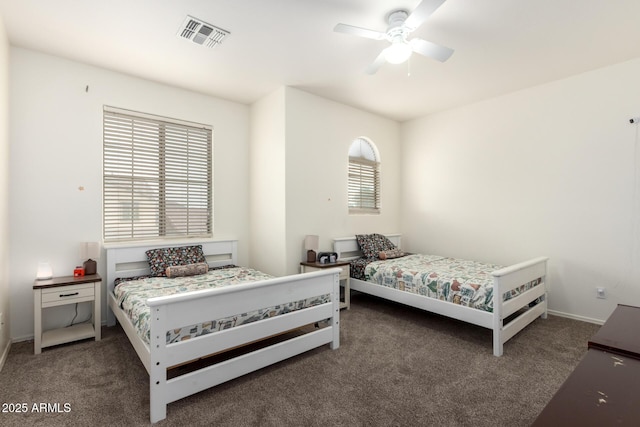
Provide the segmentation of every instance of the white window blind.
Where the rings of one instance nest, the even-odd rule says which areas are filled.
[[[372,213],[376,214],[380,212],[380,164],[377,160],[374,147],[371,142],[362,138],[358,138],[352,143],[349,153],[348,186],[348,199],[349,213],[355,214],[362,213]]]
[[[177,237],[212,237],[212,207],[213,201],[212,178],[212,126],[181,121],[104,106],[103,119],[103,224],[105,242]]]

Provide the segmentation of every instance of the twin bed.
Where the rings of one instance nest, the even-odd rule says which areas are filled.
[[[493,333],[493,354],[501,357],[506,342],[538,317],[547,318],[546,285],[547,257],[540,257],[506,267],[472,261],[430,255],[400,254],[401,236],[397,234],[383,236],[374,234],[359,237],[367,243],[358,242],[357,237],[334,238],[334,249],[340,260],[350,260],[352,276],[350,282],[351,289],[491,329]],[[391,259],[379,260],[378,253],[388,253]]]
[[[107,248],[108,326],[114,326],[116,317],[150,376],[150,421],[156,422],[166,418],[167,404],[277,362],[326,344],[336,350],[339,346],[339,268],[275,278],[247,268],[226,266],[237,264],[237,241],[216,241],[199,244],[187,243],[191,247],[200,246],[209,271],[204,274],[171,278],[154,276],[146,252],[151,250],[175,256],[174,249],[188,247],[179,244]],[[169,375],[170,369],[197,361],[215,360],[215,355],[245,347],[249,349],[234,357],[203,367],[192,371],[175,377]],[[248,344],[269,343],[254,349]],[[122,282],[115,286],[116,279],[135,278]]]
[[[148,245],[107,248],[108,325],[113,326],[117,318],[150,376],[150,420],[155,422],[166,418],[167,404],[325,344],[336,350],[339,346],[340,281],[338,268],[274,278],[254,270],[237,266],[237,241],[213,241],[199,244]],[[538,317],[546,318],[546,258],[542,257],[503,268],[493,265],[428,255],[402,254],[400,235],[386,235],[384,247],[368,246],[354,237],[334,239],[334,249],[340,260],[352,260],[352,273],[359,271],[361,275],[350,279],[352,289],[457,319],[493,330],[493,354],[501,357],[504,343]],[[176,262],[175,258],[185,254],[175,249],[200,248],[200,263],[165,271],[179,278],[155,277],[164,275],[166,263],[189,264],[192,260]],[[217,360],[174,377],[168,373],[193,361]],[[219,361],[214,357],[240,348],[249,349]],[[373,258],[369,252],[363,263],[363,249],[367,252],[376,251]],[[254,343],[266,343],[254,350]]]

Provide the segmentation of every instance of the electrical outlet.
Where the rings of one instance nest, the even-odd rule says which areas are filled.
[[[607,299],[606,298],[605,288],[599,287],[596,289],[597,295],[596,293],[597,298],[603,299]]]

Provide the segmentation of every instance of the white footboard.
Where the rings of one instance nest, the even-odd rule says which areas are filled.
[[[147,302],[151,309],[150,378],[150,389],[151,421],[156,422],[166,417],[166,405],[177,400],[327,343],[334,349],[339,348],[339,268],[324,271],[309,273],[167,297],[150,298]],[[331,294],[330,302],[172,344],[166,344],[166,331],[183,326],[276,305],[286,302],[301,300],[323,294]],[[167,379],[167,368],[260,340],[327,319],[330,325],[287,340],[198,370],[172,379]]]
[[[493,339],[494,355],[501,356],[503,352],[503,344],[538,317],[547,318],[547,312],[547,257],[541,257],[513,265],[493,272],[494,282],[494,305],[493,328]],[[537,281],[538,284],[512,298],[505,301],[501,296],[528,283]],[[504,325],[504,320],[513,314],[523,309],[527,309]],[[530,307],[531,303],[538,302]]]

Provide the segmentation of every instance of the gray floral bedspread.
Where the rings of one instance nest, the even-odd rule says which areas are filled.
[[[368,264],[365,269],[365,280],[384,286],[466,306],[485,311],[493,312],[493,279],[492,272],[503,267],[498,265],[432,255],[413,254],[400,258],[382,261],[375,261]],[[524,285],[504,295],[505,300],[513,297],[539,283],[539,280]]]
[[[150,343],[150,310],[146,303],[149,298],[206,289],[228,286],[236,284],[268,279],[274,277],[259,271],[242,267],[211,270],[206,274],[187,277],[168,278],[164,277],[149,277],[131,281],[122,282],[115,287],[114,293],[118,303],[131,320],[138,333],[146,343]],[[218,319],[214,319],[197,325],[186,325],[180,328],[167,331],[167,344],[179,341],[286,313],[307,307],[324,303],[330,300],[329,294],[300,301],[288,302],[275,306]]]

